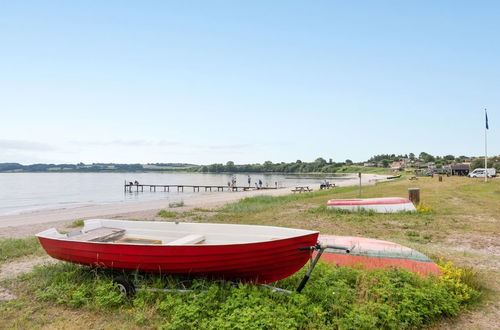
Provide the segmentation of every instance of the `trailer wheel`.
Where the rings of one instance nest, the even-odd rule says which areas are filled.
[[[118,276],[113,279],[113,280],[116,284],[121,294],[125,297],[133,296],[135,293],[135,288],[132,282],[128,280],[125,276]]]

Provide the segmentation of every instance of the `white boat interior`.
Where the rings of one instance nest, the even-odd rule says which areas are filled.
[[[167,222],[96,219],[84,221],[84,227],[80,230],[66,234],[62,234],[53,228],[44,231],[37,234],[38,237],[72,241],[91,242],[96,243],[150,245],[165,245],[169,246],[186,245],[224,245],[263,242],[302,236],[317,233],[316,231],[269,226],[199,223]]]

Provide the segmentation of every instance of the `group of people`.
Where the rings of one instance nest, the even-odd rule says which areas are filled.
[[[228,186],[229,188],[233,188],[236,187],[236,178],[234,175],[229,182],[228,180]],[[255,188],[258,189],[263,187],[263,182],[260,178],[259,180],[255,182]],[[249,174],[247,179],[248,185],[249,188],[251,185],[252,180]],[[275,182],[276,187],[277,186],[277,182]],[[267,187],[267,184],[266,185]]]
[[[230,179],[232,180],[228,182],[228,187],[229,187],[233,188],[236,187],[236,177],[234,176]]]
[[[261,179],[259,179],[258,182],[255,182],[255,186],[257,189],[262,188],[262,185],[263,183]],[[251,184],[251,178],[249,174],[248,176],[248,185],[250,188]]]

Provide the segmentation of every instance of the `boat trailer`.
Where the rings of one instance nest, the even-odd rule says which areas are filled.
[[[302,251],[307,250],[310,252],[309,261],[309,267],[296,290],[297,293],[301,293],[309,280],[312,273],[317,263],[326,249],[342,250],[349,254],[355,247],[355,245],[349,247],[325,244],[319,241],[314,246],[302,247],[298,249]],[[193,292],[196,290],[184,289],[165,289],[143,288],[135,287],[133,283],[125,276],[116,276],[113,280],[116,284],[120,292],[124,296],[130,296],[134,295],[136,291],[161,292],[165,292],[188,293]],[[292,291],[280,288],[265,284],[259,284],[262,286],[271,289],[273,292],[291,294]],[[231,282],[236,286],[239,282]],[[314,256],[314,251],[317,254]]]
[[[324,244],[318,241],[316,245],[310,247],[298,248],[301,250],[310,250],[310,264],[309,268],[300,283],[296,290],[297,293],[301,293],[301,292],[309,280],[310,276],[314,269],[321,256],[326,249],[330,249],[343,250],[347,253],[350,253],[355,247],[355,245],[348,247],[332,245]],[[317,253],[313,260],[313,252],[316,251]]]

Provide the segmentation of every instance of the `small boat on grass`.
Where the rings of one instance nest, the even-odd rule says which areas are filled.
[[[267,226],[195,223],[162,222],[93,219],[85,221],[83,229],[67,234],[61,234],[54,228],[43,231],[36,235],[46,252],[54,258],[75,263],[98,266],[118,270],[136,270],[148,272],[170,274],[180,274],[214,279],[235,280],[265,284],[288,277],[302,268],[310,258],[310,249],[316,246],[319,232],[315,231]]]
[[[441,272],[439,268],[433,261],[423,254],[410,248],[391,242],[381,240],[359,237],[326,235],[320,235],[319,240],[325,244],[349,246],[354,246],[348,253],[344,251],[336,249],[325,249],[320,260],[336,265],[343,266],[352,266],[356,265],[365,269],[378,268],[384,268],[390,266],[403,268],[423,276],[435,275],[439,275]]]
[[[328,201],[327,206],[328,209],[332,209],[352,211],[362,211],[360,210],[373,211],[379,213],[413,212],[417,210],[411,201],[405,198],[395,197],[387,197],[385,198],[376,198],[354,199],[333,199]]]

